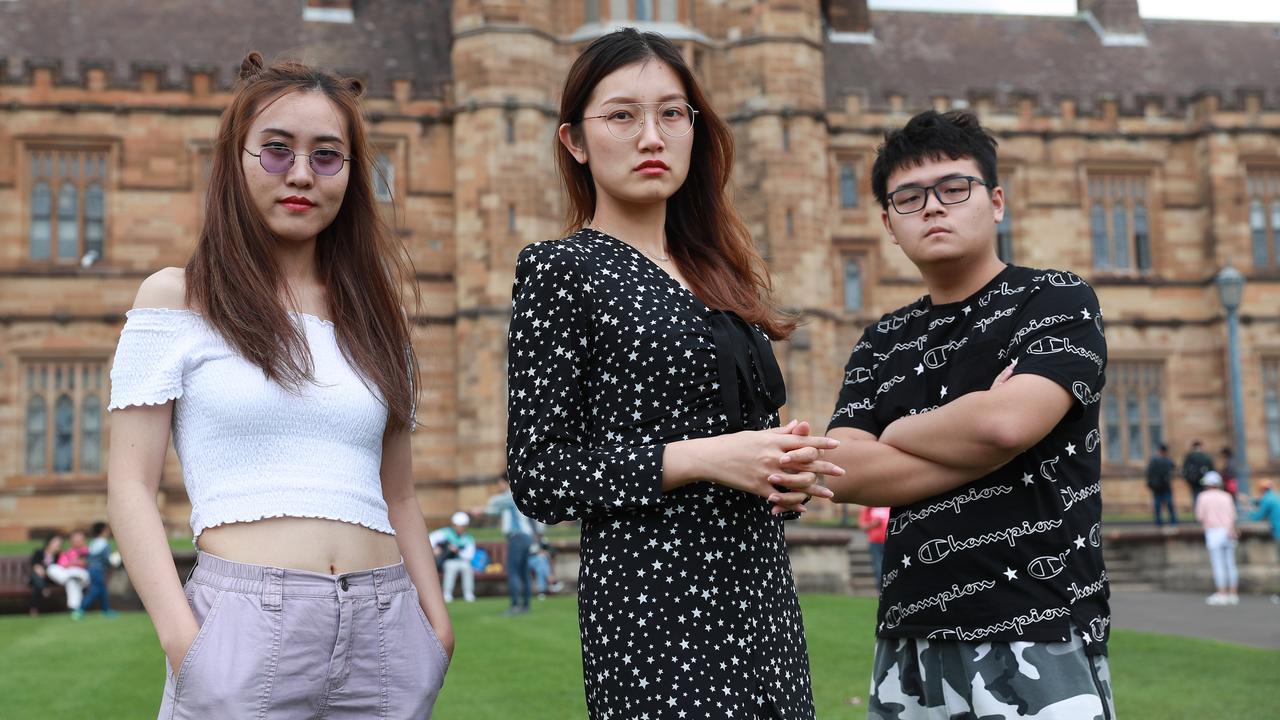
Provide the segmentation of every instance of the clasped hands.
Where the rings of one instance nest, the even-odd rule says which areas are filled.
[[[795,439],[802,438],[819,443],[819,445],[805,445],[786,450],[778,459],[779,472],[769,476],[768,481],[776,491],[768,496],[768,501],[773,504],[771,512],[775,514],[786,512],[807,512],[805,505],[814,497],[829,499],[833,497],[833,491],[819,483],[824,475],[841,476],[845,474],[844,469],[824,459],[825,450],[837,448],[840,441],[830,438],[810,436],[810,427],[807,421],[792,420],[787,424],[771,431]]]
[[[843,468],[824,460],[824,451],[838,447],[839,441],[829,438],[811,436],[808,422],[793,421],[782,427],[764,430],[739,432],[708,439],[712,444],[698,461],[705,471],[702,477],[739,490],[763,497],[772,504],[771,513],[806,512],[804,505],[811,497],[832,498],[833,492],[819,483],[821,475],[844,475]]]

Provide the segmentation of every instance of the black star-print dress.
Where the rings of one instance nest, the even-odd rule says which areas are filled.
[[[508,473],[520,510],[543,522],[582,521],[579,610],[585,690],[591,719],[685,718],[814,718],[802,618],[784,542],[783,523],[763,498],[703,481],[663,494],[662,457],[667,442],[777,426],[782,382],[766,337],[731,314],[712,311],[635,248],[586,228],[565,239],[532,244],[518,257],[509,340]]]

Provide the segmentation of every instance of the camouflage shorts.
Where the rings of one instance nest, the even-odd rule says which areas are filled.
[[[971,642],[889,638],[877,640],[867,719],[873,720],[994,720],[998,718],[1023,718],[1029,720],[1115,720],[1108,660],[1105,655],[1087,656],[1080,635],[1074,632],[1070,641],[1057,643],[1017,642]]]

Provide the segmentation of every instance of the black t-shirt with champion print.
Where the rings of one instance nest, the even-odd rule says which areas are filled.
[[[877,636],[989,641],[1065,642],[1074,623],[1095,653],[1104,652],[1109,632],[1108,583],[1101,550],[1099,398],[1105,379],[1106,347],[1097,297],[1087,283],[1069,272],[1008,266],[983,288],[961,302],[933,306],[927,296],[869,326],[851,353],[831,427],[853,427],[878,435],[895,419],[932,410],[966,393],[987,390],[1000,371],[1017,358],[1015,374],[1039,374],[1061,385],[1076,398],[1071,409],[1046,437],[997,471],[953,491],[893,510],[888,528]]]

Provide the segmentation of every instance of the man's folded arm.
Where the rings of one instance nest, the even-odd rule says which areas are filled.
[[[1027,373],[1016,375],[994,389],[969,393],[933,411],[901,418],[890,424],[880,436],[880,441],[902,451],[949,467],[961,469],[997,468],[1004,465],[1048,435],[1070,410],[1075,399],[1060,384],[1044,376]]]
[[[846,427],[828,429],[827,436],[841,441],[840,447],[825,451],[825,459],[845,469],[845,476],[828,476],[824,482],[835,494],[833,501],[873,506],[899,506],[911,504],[966,484],[994,470],[996,466],[982,468],[949,466],[899,449],[878,440],[876,436],[864,430]]]

